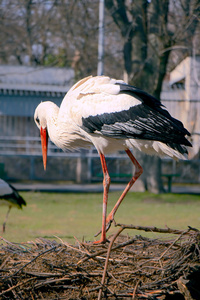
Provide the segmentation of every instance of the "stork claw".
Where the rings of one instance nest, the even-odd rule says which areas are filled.
[[[108,220],[110,221],[106,222],[106,233],[108,231],[111,226],[111,225],[113,221],[114,220]],[[103,231],[101,230],[97,232],[94,236],[95,237],[96,237]]]

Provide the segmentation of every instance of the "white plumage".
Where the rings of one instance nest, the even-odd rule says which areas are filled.
[[[183,127],[181,122],[171,117],[159,101],[152,96],[137,88],[126,84],[121,80],[117,80],[104,76],[100,76],[94,77],[90,76],[81,80],[70,89],[64,98],[59,109],[54,103],[48,101],[39,104],[35,111],[34,119],[37,125],[40,130],[42,143],[44,168],[46,169],[47,151],[47,144],[48,134],[52,141],[60,148],[64,150],[85,147],[95,146],[100,156],[104,177],[104,193],[103,210],[102,233],[100,242],[106,242],[106,237],[105,232],[113,220],[114,215],[121,202],[129,189],[142,172],[142,168],[135,159],[130,151],[131,148],[135,148],[147,154],[167,155],[173,158],[179,158],[183,159],[187,152],[186,146],[191,146],[190,142],[184,137],[191,134]],[[136,167],[135,173],[127,188],[124,192],[111,212],[106,219],[106,211],[108,192],[110,181],[104,155],[117,150],[125,150]]]
[[[8,206],[8,212],[7,212],[5,220],[3,224],[3,232],[5,232],[6,221],[7,221],[9,213],[12,207],[14,206],[20,209],[22,208],[22,205],[26,206],[26,204],[25,200],[21,197],[17,191],[12,185],[1,179],[0,180],[0,205],[4,205]]]

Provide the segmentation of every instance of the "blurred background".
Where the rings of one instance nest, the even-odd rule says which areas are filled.
[[[89,75],[99,75],[104,74],[118,79],[122,79],[150,93],[162,101],[172,115],[182,121],[184,125],[191,133],[191,140],[193,144],[188,160],[176,162],[168,158],[147,157],[141,153],[133,152],[144,169],[144,173],[134,189],[143,191],[162,192],[164,183],[167,189],[171,192],[171,182],[182,184],[200,184],[200,52],[200,0],[154,0],[150,1],[140,0],[135,1],[127,0],[89,0],[85,1],[71,0],[0,0],[0,161],[0,177],[11,182],[52,182],[61,181],[73,183],[90,183],[102,181],[101,168],[97,152],[93,149],[64,153],[50,142],[49,148],[47,173],[43,170],[39,132],[33,120],[34,110],[41,101],[50,100],[59,106],[65,94],[76,81]],[[128,158],[125,153],[120,152],[107,157],[108,167],[113,182],[123,183],[129,180],[133,171]]]

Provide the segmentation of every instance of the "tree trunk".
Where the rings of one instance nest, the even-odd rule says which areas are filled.
[[[149,2],[145,0],[134,1],[130,4],[128,14],[125,4],[126,1],[118,0],[117,3],[112,0],[106,0],[106,6],[112,13],[113,20],[120,28],[124,43],[123,51],[124,57],[124,67],[129,79],[129,83],[155,95],[159,99],[162,86],[162,82],[165,75],[169,54],[169,52],[164,52],[162,56],[159,58],[158,47],[162,41],[158,39],[158,33],[160,33],[159,15],[164,13],[162,28],[166,28],[167,17],[169,0],[165,0],[160,4],[158,0]],[[149,157],[141,153],[139,156],[144,172],[142,178],[145,189],[156,193],[163,192],[163,188],[161,174],[161,160],[155,156],[153,157]],[[128,16],[130,13],[132,17],[132,21],[129,20]],[[150,9],[150,17],[147,15]],[[153,53],[156,48],[157,53]],[[164,4],[164,8],[160,7]]]
[[[161,171],[162,164],[161,159],[156,156],[150,156],[142,154],[143,162],[143,166],[144,174],[142,178],[143,183],[145,188],[145,190],[149,191],[153,193],[159,193],[164,192],[163,184],[162,180]]]
[[[132,6],[132,13],[133,17],[136,15],[135,21],[137,25],[136,32],[133,36],[132,41],[133,46],[132,53],[132,76],[131,83],[155,95],[159,100],[163,80],[166,73],[166,69],[169,55],[168,51],[160,57],[156,54],[152,55],[152,48],[158,49],[157,48],[159,42],[156,36],[158,29],[158,25],[157,25],[159,13],[159,5],[156,1],[152,1],[151,6],[151,16],[154,16],[149,21],[150,24],[147,25],[147,1],[140,0],[140,8],[138,3]],[[141,159],[144,172],[142,178],[145,190],[155,193],[160,193],[164,191],[161,173],[161,159],[155,156],[148,156],[141,153]],[[147,31],[151,29],[151,46],[148,44],[150,32]],[[169,13],[165,4],[165,14]],[[152,35],[154,35],[154,39],[152,39]],[[159,71],[155,73],[156,69]]]

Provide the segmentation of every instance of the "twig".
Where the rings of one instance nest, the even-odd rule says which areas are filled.
[[[191,230],[199,232],[198,230],[188,226],[190,228],[186,231],[178,230],[169,228],[165,228],[149,227],[135,225],[129,224],[131,225],[121,224],[119,223],[114,226],[119,227],[120,227],[124,229],[132,229],[144,231],[149,232],[167,233],[176,234],[189,234],[189,230],[190,232]]]
[[[137,288],[140,281],[141,280],[138,280],[134,288],[132,298],[134,300],[136,295]]]
[[[112,248],[112,246],[115,240],[124,229],[124,228],[121,227],[118,231],[112,238],[110,242],[109,247],[107,253],[106,261],[105,263],[103,275],[101,283],[103,287],[105,281],[106,273],[108,265],[110,253]],[[102,286],[100,290],[99,289],[98,300],[102,299],[101,298],[102,294]]]
[[[122,285],[127,286],[125,287],[131,288],[130,285],[129,285],[122,281],[116,278],[113,274],[109,272],[108,275],[112,277],[116,282],[121,284]]]
[[[165,255],[168,250],[169,252],[170,247],[171,249],[173,245],[179,240],[180,240],[183,235],[188,233],[190,231],[190,227],[188,230],[181,233],[180,236],[177,237],[174,241],[163,253],[160,257],[159,260]]]
[[[69,248],[74,250],[75,251],[82,253],[86,255],[90,255],[88,253],[73,246],[72,246],[68,243],[63,241],[60,237],[56,236],[55,237],[60,240],[62,244]]]
[[[99,258],[103,258],[98,255],[100,255],[106,253],[107,253],[107,249],[104,250],[101,250],[92,254],[86,254],[87,256],[80,260],[77,264],[80,264],[84,262],[89,259],[96,257]],[[127,241],[115,246],[114,248],[113,246],[113,250],[116,250],[122,247],[124,247],[133,243],[134,240],[135,242],[135,238],[131,239]]]
[[[35,288],[38,288],[45,285],[55,283],[57,282],[68,281],[71,279],[70,276],[66,276],[62,278],[52,279],[48,279],[45,281],[39,283],[35,285]]]
[[[0,293],[0,297],[1,296],[15,289],[20,286],[25,284],[30,281],[36,279],[34,278],[30,278],[26,280],[17,284],[14,286],[13,286],[6,290]]]
[[[93,274],[88,272],[87,270],[83,269],[80,267],[78,268],[80,269],[84,272],[90,277],[94,277],[95,281],[97,281],[100,286],[95,288],[94,290],[98,290],[102,287],[100,280],[99,280],[95,277],[99,275],[101,276],[103,274],[97,273]],[[112,291],[107,287],[109,286],[102,286],[109,291],[111,295],[112,293],[113,295]],[[93,290],[89,290],[89,292],[91,291]]]
[[[58,277],[63,275],[60,273],[46,273],[32,272],[25,272],[24,270],[24,274],[26,274],[32,276],[39,277],[39,278],[54,277]]]
[[[100,257],[98,256],[105,253],[107,253],[107,249],[103,250],[101,250],[92,254],[86,253],[84,254],[87,256],[77,262],[77,266],[78,265],[84,262],[89,259],[96,257]]]
[[[9,256],[6,258],[5,259],[2,263],[0,267],[0,270],[3,270],[3,268],[9,259]]]

